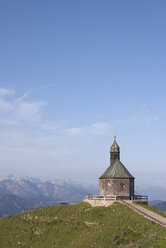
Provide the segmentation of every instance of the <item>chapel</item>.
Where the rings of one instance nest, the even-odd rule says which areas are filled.
[[[116,196],[116,198],[130,200],[134,197],[134,178],[122,163],[120,160],[120,149],[116,141],[116,136],[114,136],[114,141],[110,149],[110,164],[109,166],[99,179],[99,195],[102,196]]]

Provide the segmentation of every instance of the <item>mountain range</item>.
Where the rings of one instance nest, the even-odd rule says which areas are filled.
[[[5,179],[1,179],[0,184],[0,217],[7,215],[16,214],[22,212],[26,208],[35,208],[35,206],[43,206],[50,202],[53,204],[57,204],[62,201],[67,201],[70,203],[78,203],[83,199],[84,195],[88,193],[87,190],[80,185],[75,184],[71,181],[59,180],[55,180],[43,182],[29,178],[7,178]]]
[[[153,203],[151,203],[151,207],[152,206],[157,209],[166,213],[166,201],[161,201],[155,204]]]

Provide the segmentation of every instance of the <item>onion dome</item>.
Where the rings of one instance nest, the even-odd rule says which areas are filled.
[[[112,152],[120,152],[120,149],[117,143],[116,142],[116,136],[114,136],[114,142],[111,147],[110,150]]]

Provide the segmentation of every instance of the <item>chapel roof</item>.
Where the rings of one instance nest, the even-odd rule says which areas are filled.
[[[134,178],[122,163],[121,161],[117,159],[112,165],[110,165],[104,173],[99,179],[114,178]]]

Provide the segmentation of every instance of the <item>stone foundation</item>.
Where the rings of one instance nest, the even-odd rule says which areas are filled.
[[[119,200],[100,200],[94,199],[96,200],[90,199],[84,199],[84,203],[85,202],[89,203],[92,207],[104,206],[106,207],[111,205],[116,202],[118,202],[123,203]],[[131,200],[125,200],[126,203],[131,203],[129,204],[134,203],[140,203],[146,205],[148,205],[148,201]]]
[[[93,207],[101,206],[105,206],[106,207],[111,205],[115,202],[117,201],[115,200],[90,200],[86,199],[83,201],[88,203]]]

